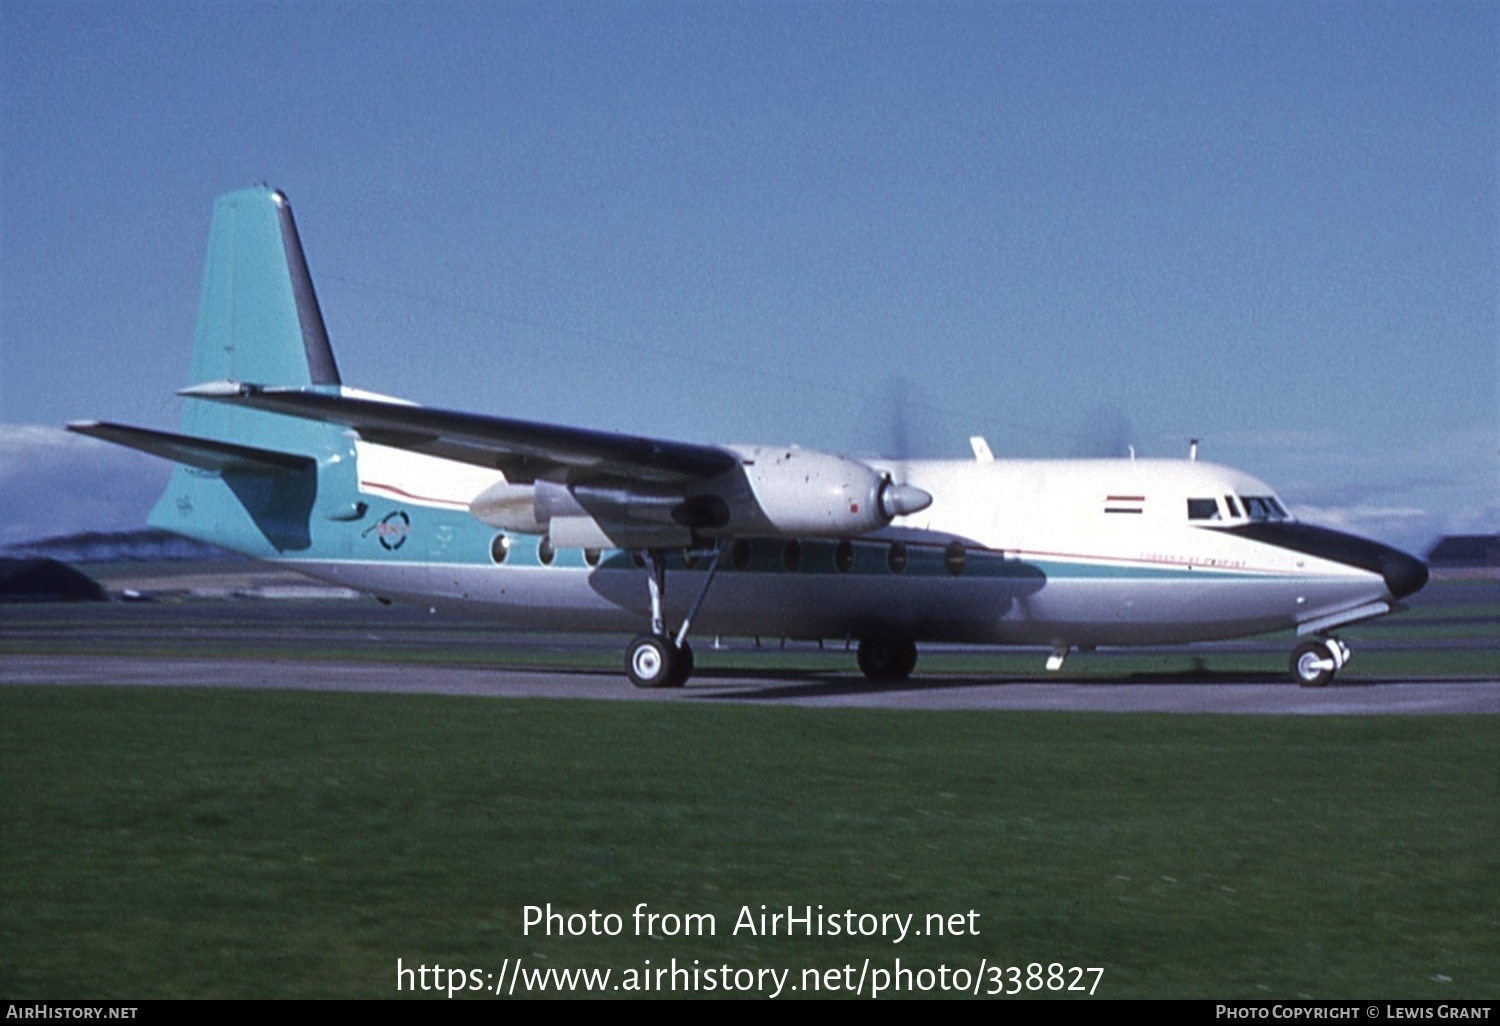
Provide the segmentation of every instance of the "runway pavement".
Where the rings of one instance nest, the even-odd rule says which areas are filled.
[[[711,651],[712,639],[697,639],[699,671],[684,690],[651,691],[631,687],[623,673],[623,637],[502,632],[482,622],[443,619],[419,610],[381,607],[372,602],[241,601],[0,606],[0,684],[237,687],[628,701],[733,702],[942,710],[981,709],[1322,715],[1333,714],[1500,714],[1500,629],[1496,628],[1497,587],[1448,587],[1404,628],[1369,628],[1355,643],[1356,655],[1382,653],[1323,689],[1297,688],[1281,670],[1292,643],[1285,637],[1162,650],[1172,671],[1146,669],[1117,655],[1076,656],[1084,670],[1053,677],[1039,670],[1044,652],[1006,656],[993,650],[929,647],[914,678],[898,683],[866,681],[855,668],[852,654],[802,645],[787,649],[739,638],[728,652]],[[1445,665],[1465,666],[1464,671],[1430,671],[1420,680],[1378,670],[1380,665]]]
[[[657,691],[632,688],[618,672],[537,671],[337,661],[45,655],[16,655],[0,660],[0,684],[229,687],[414,693],[500,697],[654,701],[774,703],[807,706],[961,710],[985,709],[1132,712],[1293,714],[1500,714],[1500,681],[1360,681],[1311,690],[1275,681],[1066,682],[1005,681],[972,677],[916,677],[902,684],[871,683],[853,674],[702,674],[685,689]]]

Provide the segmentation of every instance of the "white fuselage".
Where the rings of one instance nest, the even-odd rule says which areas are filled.
[[[1237,470],[1191,460],[1069,460],[1065,461],[925,461],[875,466],[931,493],[932,506],[859,538],[749,538],[730,541],[694,626],[699,632],[817,639],[884,636],[921,640],[1054,646],[1126,645],[1217,639],[1375,615],[1389,609],[1390,588],[1375,570],[1243,536],[1236,527],[1288,519],[1269,486]],[[498,532],[479,524],[467,512],[469,500],[502,478],[470,466],[360,442],[358,447],[360,490],[372,502],[397,508],[408,523],[401,547],[357,546],[346,558],[289,560],[302,571],[387,598],[476,613],[519,627],[571,630],[639,631],[647,599],[646,573],[624,552],[587,553],[565,549],[551,553],[541,536]],[[707,558],[667,556],[666,612],[678,619],[702,586]]]

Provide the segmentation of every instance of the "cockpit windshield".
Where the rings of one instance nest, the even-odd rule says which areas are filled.
[[[1291,519],[1290,515],[1275,496],[1237,496],[1225,494],[1222,503],[1213,497],[1187,498],[1187,516],[1190,521],[1205,522],[1237,521],[1243,518],[1252,521],[1282,521]]]
[[[1221,519],[1219,508],[1216,500],[1212,498],[1189,498],[1187,501],[1188,519],[1200,521],[1216,521]]]
[[[1290,519],[1289,515],[1285,509],[1274,496],[1241,496],[1240,501],[1244,507],[1247,517],[1253,521],[1273,521]]]

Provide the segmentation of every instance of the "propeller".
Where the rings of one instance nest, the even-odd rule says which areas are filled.
[[[888,379],[886,409],[891,430],[889,451],[894,466],[879,489],[879,504],[883,515],[890,519],[919,512],[932,504],[933,496],[925,490],[908,483],[908,464],[911,458],[911,428],[912,388],[908,379],[903,376],[894,375]]]
[[[1130,456],[1132,452],[1133,427],[1129,418],[1121,408],[1111,404],[1098,404],[1091,409],[1075,434],[1073,444],[1069,456],[1075,458],[1122,458]]]

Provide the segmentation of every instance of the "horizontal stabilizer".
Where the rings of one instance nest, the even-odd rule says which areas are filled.
[[[300,471],[312,468],[316,462],[311,457],[106,422],[89,421],[68,423],[68,430],[132,448],[194,468],[222,473],[227,470],[280,470]]]

